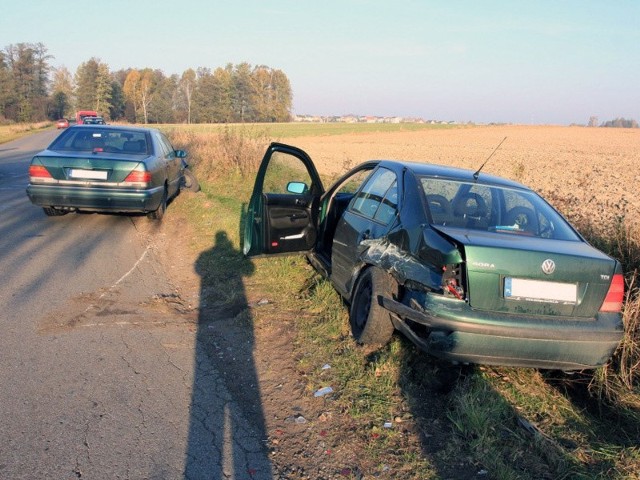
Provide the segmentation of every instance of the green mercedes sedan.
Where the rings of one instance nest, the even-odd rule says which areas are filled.
[[[166,136],[156,129],[106,125],[77,125],[64,130],[51,144],[48,148],[34,156],[29,167],[29,182],[27,194],[33,204],[42,207],[47,216],[56,216],[75,211],[134,213],[143,213],[158,221],[163,217],[169,201],[179,193],[184,181],[186,151],[174,149]]]
[[[607,362],[623,336],[622,310],[624,286],[621,264],[590,245],[547,201],[524,185],[484,173],[429,164],[381,160],[368,161],[351,170],[325,190],[309,155],[295,147],[274,142],[268,149],[259,170],[246,217],[243,253],[252,256],[305,252],[312,266],[328,279],[349,305],[350,327],[356,341],[365,344],[385,344],[398,330],[427,353],[456,362],[573,370],[591,369]]]

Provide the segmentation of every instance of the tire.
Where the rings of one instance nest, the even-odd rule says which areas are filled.
[[[183,186],[186,190],[194,192],[198,192],[201,190],[200,185],[193,172],[190,169],[186,168],[183,171]]]
[[[352,334],[358,343],[368,345],[383,345],[389,342],[394,332],[394,328],[389,312],[378,303],[378,296],[382,295],[389,298],[397,297],[398,289],[397,283],[391,276],[379,268],[372,267],[366,269],[358,278],[352,299],[349,316]]]
[[[61,216],[66,215],[69,211],[57,209],[53,207],[43,207],[43,210],[46,215],[51,217],[56,216]]]
[[[157,221],[161,221],[166,211],[168,199],[168,195],[166,185],[165,187],[160,205],[154,212],[149,212],[147,216],[151,219]]]

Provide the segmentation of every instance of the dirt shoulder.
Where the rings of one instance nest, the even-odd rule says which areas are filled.
[[[377,457],[367,454],[368,444],[384,442],[383,425],[364,424],[333,399],[339,392],[325,396],[315,396],[310,381],[300,363],[305,350],[314,346],[299,345],[298,330],[302,316],[309,315],[302,300],[298,310],[288,309],[269,296],[251,276],[243,280],[245,302],[220,308],[203,298],[200,275],[195,271],[201,252],[194,251],[190,243],[192,228],[169,209],[161,225],[153,234],[153,241],[177,295],[176,301],[188,311],[184,314],[196,320],[197,339],[212,365],[224,377],[226,386],[233,398],[257,429],[266,433],[264,444],[269,454],[275,480],[310,479],[317,480],[379,478],[438,478],[477,479],[486,478],[482,466],[468,456],[451,457],[453,431],[446,417],[448,393],[460,378],[461,368],[440,364],[431,359],[420,365],[410,366],[421,380],[415,383],[429,384],[416,394],[408,384],[402,387],[407,399],[397,392],[388,400],[396,403],[395,411],[407,413],[390,419],[396,439],[392,445],[402,450]],[[424,455],[423,465],[433,464],[432,468],[415,472],[415,455]],[[410,459],[406,466],[400,463],[403,455]],[[423,375],[430,377],[429,382],[423,382]],[[353,367],[366,369],[368,365],[357,365]]]
[[[170,208],[161,225],[153,234],[154,246],[158,251],[182,304],[192,307],[191,316],[199,318],[199,330],[206,329],[206,335],[198,335],[198,341],[205,343],[212,363],[225,379],[227,387],[248,418],[263,424],[259,427],[266,432],[265,445],[269,452],[276,479],[304,479],[359,478],[360,464],[358,445],[345,442],[349,435],[343,435],[346,417],[328,409],[326,399],[314,397],[297,365],[295,312],[283,311],[273,300],[261,293],[260,285],[245,281],[246,304],[221,309],[207,305],[201,294],[201,278],[195,267],[201,252],[195,252],[190,242],[192,231],[184,219],[172,214]],[[254,404],[257,397],[261,399],[261,405]]]

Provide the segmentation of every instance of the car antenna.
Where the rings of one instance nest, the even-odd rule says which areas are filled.
[[[507,136],[504,137],[504,138],[497,146],[494,150],[475,173],[473,175],[474,179],[477,181],[480,173],[481,171],[492,156],[495,154],[502,144],[507,138]]]

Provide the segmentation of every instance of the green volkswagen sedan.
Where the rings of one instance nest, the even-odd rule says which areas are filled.
[[[77,125],[64,130],[51,144],[48,148],[34,156],[29,167],[29,182],[27,194],[33,204],[42,207],[47,216],[57,216],[76,211],[143,213],[159,221],[164,215],[168,201],[179,193],[184,181],[185,160],[186,152],[174,149],[166,136],[156,129],[105,125]]]
[[[621,264],[590,245],[552,206],[531,189],[510,180],[473,171],[428,164],[381,160],[368,161],[348,172],[325,190],[309,155],[296,147],[275,143],[269,147],[258,172],[245,223],[244,252],[249,256],[305,252],[312,265],[331,282],[348,304],[351,330],[357,342],[367,344],[385,344],[398,330],[426,352],[456,362],[573,370],[590,369],[606,363],[624,335],[621,313],[624,291]]]

